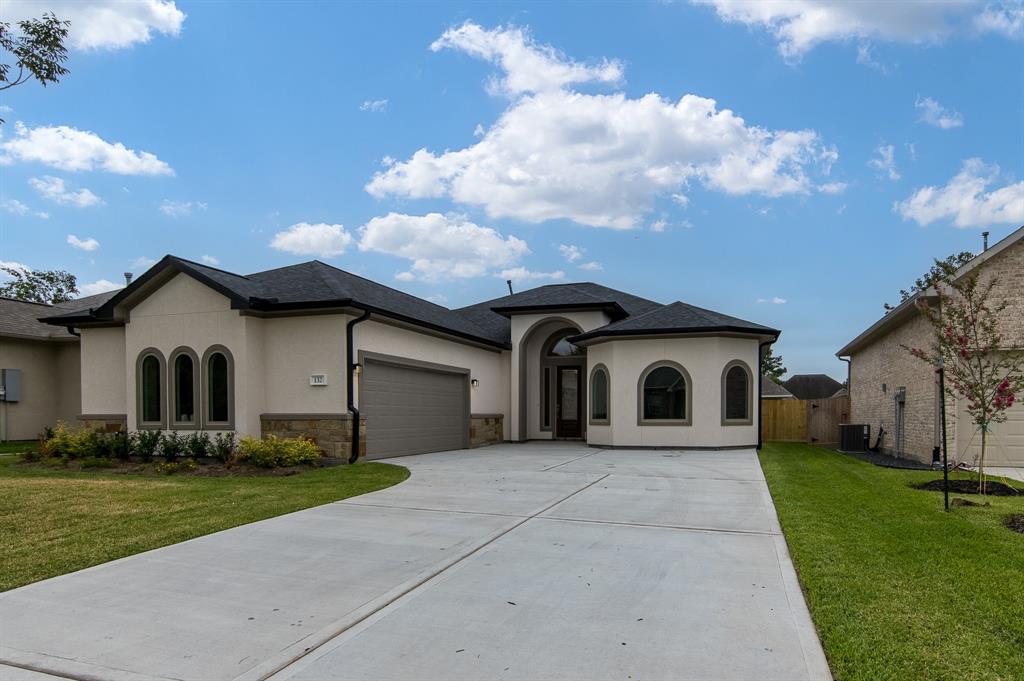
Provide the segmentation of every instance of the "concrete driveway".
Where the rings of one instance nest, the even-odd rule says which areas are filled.
[[[755,452],[608,451],[561,443],[529,444],[406,457],[394,461],[411,469],[411,478],[396,487],[210,535],[0,594],[0,680],[66,678],[124,680],[303,679],[828,679],[828,668],[800,591]]]

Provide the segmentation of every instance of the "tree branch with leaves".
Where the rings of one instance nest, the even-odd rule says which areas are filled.
[[[1001,318],[1011,302],[1007,299],[996,299],[993,293],[998,281],[994,276],[984,284],[980,283],[976,273],[954,280],[956,269],[950,262],[936,261],[940,273],[934,284],[936,306],[923,297],[917,301],[917,308],[931,326],[931,348],[903,347],[915,357],[944,370],[947,394],[965,402],[964,409],[981,438],[981,451],[977,462],[979,490],[983,495],[986,490],[985,466],[989,435],[993,425],[1007,421],[1006,411],[1016,403],[1018,393],[1024,392],[1024,354],[1019,347],[1006,347],[1000,329]]]
[[[76,276],[64,270],[30,270],[13,267],[0,267],[0,270],[11,276],[13,280],[0,285],[0,296],[31,302],[47,304],[55,304],[71,300],[78,292]]]
[[[0,22],[0,49],[14,58],[13,65],[0,60],[0,91],[8,90],[33,78],[45,87],[49,83],[56,83],[70,72],[63,66],[69,55],[65,43],[69,33],[70,21],[58,19],[53,13],[46,12],[40,19],[28,19],[17,22],[18,31],[13,31],[9,22]]]

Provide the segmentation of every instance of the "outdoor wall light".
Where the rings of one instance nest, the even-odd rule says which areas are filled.
[[[471,386],[475,388],[479,386],[480,383],[478,379],[472,377],[471,382]]]
[[[361,363],[355,363],[353,366],[353,371],[355,375],[361,375],[362,371],[362,367]]]

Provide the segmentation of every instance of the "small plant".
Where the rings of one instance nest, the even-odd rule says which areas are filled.
[[[161,445],[161,452],[163,457],[166,462],[173,462],[186,453],[186,438],[173,431],[164,436]]]
[[[210,456],[213,449],[213,445],[209,435],[205,432],[194,432],[184,438],[185,442],[185,449],[190,457],[194,459],[204,458]]]
[[[126,430],[118,430],[108,435],[113,452],[113,456],[118,459],[123,461],[127,461],[131,453],[131,445],[129,435]]]
[[[321,458],[322,452],[313,441],[305,438],[293,439],[284,439],[271,435],[264,439],[259,439],[251,437],[242,437],[238,447],[238,460],[247,462],[253,465],[266,468],[283,467],[315,463]]]
[[[163,437],[162,433],[156,429],[151,431],[137,431],[131,434],[130,439],[130,445],[129,449],[133,455],[139,457],[142,461],[147,463],[151,461],[161,448]]]
[[[236,447],[235,433],[231,431],[216,434],[212,443],[212,455],[222,463],[226,463],[231,460],[234,455]]]
[[[165,475],[171,475],[180,472],[191,472],[197,469],[197,464],[195,460],[191,458],[187,458],[179,461],[167,461],[157,464],[155,467],[156,472]]]
[[[40,453],[45,457],[61,458],[66,461],[79,457],[79,453],[83,450],[83,436],[88,436],[87,432],[75,432],[64,423],[59,421],[54,428],[49,429],[50,437],[40,443]]]

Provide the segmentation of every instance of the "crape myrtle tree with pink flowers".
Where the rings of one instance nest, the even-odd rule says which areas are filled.
[[[977,462],[979,493],[986,493],[985,458],[991,425],[1007,421],[1006,412],[1024,389],[1024,354],[1019,347],[1006,347],[1000,329],[1000,321],[1010,301],[996,298],[992,293],[998,281],[994,276],[985,284],[980,283],[976,273],[955,279],[956,268],[947,263],[935,261],[942,274],[934,283],[936,305],[922,296],[917,302],[917,308],[932,328],[931,348],[903,347],[916,357],[937,368],[944,367],[946,393],[965,402],[965,410],[973,423],[972,436],[980,436],[981,452]],[[958,426],[966,432],[969,425],[962,423]]]

